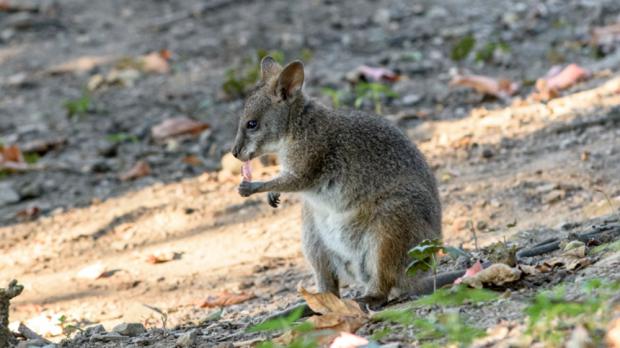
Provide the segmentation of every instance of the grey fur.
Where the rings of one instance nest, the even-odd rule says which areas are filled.
[[[434,176],[423,155],[400,130],[381,117],[348,110],[332,110],[307,97],[302,93],[303,69],[301,62],[293,62],[283,69],[269,57],[263,61],[263,79],[247,100],[233,148],[236,157],[246,160],[272,152],[277,154],[282,166],[282,174],[266,182],[243,182],[238,190],[242,196],[265,192],[300,192],[303,199],[303,250],[314,270],[318,290],[339,293],[338,286],[346,279],[366,286],[364,300],[372,305],[386,301],[391,292],[411,289],[411,282],[405,274],[408,250],[424,239],[441,238],[441,206]],[[259,126],[254,130],[246,129],[249,120],[256,120]]]

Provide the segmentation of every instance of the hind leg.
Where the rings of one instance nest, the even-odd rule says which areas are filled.
[[[379,307],[387,303],[391,292],[400,292],[404,284],[414,281],[406,275],[406,269],[409,262],[408,251],[412,247],[424,239],[429,239],[438,234],[427,222],[419,218],[412,218],[411,209],[400,211],[404,214],[396,214],[399,210],[392,207],[392,211],[388,212],[375,222],[373,228],[373,241],[370,245],[366,267],[370,274],[370,280],[367,285],[365,293],[360,301],[366,303],[372,308]]]
[[[306,258],[312,267],[318,291],[321,292],[331,292],[339,297],[339,282],[335,266],[330,254],[320,238],[311,210],[305,205],[302,210],[302,222],[303,226],[302,235],[302,248]]]

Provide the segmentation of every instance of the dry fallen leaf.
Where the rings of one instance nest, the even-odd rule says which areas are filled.
[[[610,322],[607,333],[605,337],[605,341],[607,345],[607,347],[612,348],[620,348],[620,317],[617,318]]]
[[[354,333],[369,320],[367,315],[361,308],[357,302],[347,299],[341,299],[331,293],[310,293],[301,286],[298,290],[310,308],[315,312],[322,314],[313,316],[306,320],[312,324],[314,331],[322,331],[329,330],[327,333],[318,337],[318,344],[327,344],[335,340],[340,332]],[[288,344],[298,336],[298,333],[292,332],[288,332],[275,340],[277,343]]]
[[[110,63],[116,58],[109,56],[84,56],[50,68],[46,71],[51,74],[60,74],[74,72],[84,72],[89,71],[98,66]]]
[[[20,221],[26,221],[31,220],[38,216],[40,212],[40,208],[36,206],[32,206],[21,210],[16,213],[16,218]]]
[[[373,67],[362,65],[357,69],[358,73],[365,77],[366,80],[375,81],[383,81],[381,80],[390,81],[397,81],[400,76],[393,71],[389,69],[381,67]]]
[[[491,77],[479,75],[456,75],[450,82],[450,86],[460,86],[472,88],[480,93],[497,97],[497,98],[506,99],[515,94],[519,88],[519,84],[506,79],[496,79]]]
[[[593,342],[587,329],[583,325],[579,324],[573,330],[569,339],[566,343],[565,348],[583,348],[594,347]]]
[[[63,137],[54,137],[56,138],[39,139],[28,142],[21,145],[22,152],[27,153],[36,153],[42,155],[50,151],[58,148],[64,145],[67,141],[67,139]]]
[[[152,72],[161,74],[165,74],[169,72],[170,68],[168,61],[171,54],[168,50],[164,50],[160,52],[153,52],[143,56],[139,59],[142,64],[142,70],[145,72]]]
[[[537,275],[543,272],[537,268],[537,267],[529,265],[519,264],[517,267],[522,271],[524,275]]]
[[[4,146],[0,145],[0,170],[19,171],[26,171],[33,168],[33,166],[25,162],[22,152],[17,145],[8,146]]]
[[[481,265],[480,260],[479,260],[466,270],[465,274],[461,277],[457,278],[454,282],[454,284],[460,284],[464,278],[473,276],[483,270],[482,263]]]
[[[367,314],[363,311],[358,303],[353,300],[339,298],[331,293],[311,293],[302,287],[301,286],[298,290],[308,305],[314,312],[322,314],[334,313],[342,315],[367,317]]]
[[[152,128],[152,135],[155,140],[162,140],[171,137],[186,134],[198,135],[205,129],[209,128],[208,124],[203,122],[194,120],[187,117],[182,116],[165,120]]]
[[[105,267],[101,262],[98,262],[94,264],[83,268],[77,273],[77,278],[88,279],[93,280],[101,278],[106,276],[107,273]]]
[[[620,23],[616,23],[601,27],[597,27],[593,28],[592,33],[592,42],[594,45],[605,46],[610,46],[615,43],[620,41]]]
[[[536,86],[537,92],[533,93],[534,100],[549,100],[559,96],[559,91],[569,88],[581,81],[590,77],[591,73],[587,70],[575,64],[570,64],[562,69],[554,66],[546,75],[546,76],[536,81]]]
[[[146,260],[148,263],[155,264],[168,262],[179,258],[180,254],[175,252],[167,251],[169,252],[163,251],[159,251],[152,254],[148,255]]]
[[[246,293],[242,292],[237,294],[227,291],[223,291],[218,293],[210,294],[207,297],[200,305],[201,308],[219,307],[223,307],[232,305],[240,303],[247,301],[256,297],[254,293]]]
[[[499,286],[516,281],[516,280],[520,279],[522,273],[519,269],[513,268],[505,264],[496,263],[470,277],[463,278],[462,283],[475,288],[482,288],[484,284]]]
[[[202,161],[198,156],[194,155],[186,155],[182,160],[183,163],[193,166],[198,166],[202,165],[203,162]]]
[[[140,160],[130,169],[124,173],[119,176],[122,181],[127,181],[132,180],[149,175],[151,171],[149,164],[145,160]]]
[[[339,336],[334,340],[330,346],[330,348],[354,348],[368,345],[369,341],[365,338],[349,333],[345,332],[341,332]]]
[[[0,163],[7,162],[24,162],[24,159],[22,153],[20,149],[17,145],[8,146],[4,146],[0,145]]]

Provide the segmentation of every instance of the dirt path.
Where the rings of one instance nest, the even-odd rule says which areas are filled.
[[[402,1],[356,2],[291,3],[286,1],[191,2],[175,3],[145,1],[125,3],[67,1],[43,2],[40,13],[0,13],[0,135],[5,145],[61,136],[67,143],[41,156],[38,163],[52,169],[3,176],[0,180],[20,196],[17,201],[0,205],[0,285],[16,277],[27,289],[13,304],[11,319],[25,321],[36,319],[55,328],[60,314],[82,325],[101,323],[108,329],[120,322],[140,321],[159,327],[159,315],[141,304],[150,304],[168,313],[168,327],[198,322],[214,311],[200,306],[208,294],[226,290],[255,293],[256,299],[226,308],[223,325],[211,329],[224,335],[254,319],[299,301],[295,290],[299,281],[312,288],[312,280],[299,248],[299,202],[295,195],[286,196],[281,208],[274,210],[265,205],[265,197],[243,199],[236,194],[237,175],[219,174],[221,156],[228,150],[242,101],[222,97],[225,68],[236,67],[259,48],[283,50],[287,57],[298,57],[304,49],[311,49],[306,92],[329,103],[320,87],[347,88],[344,75],[361,64],[384,65],[401,72],[404,78],[392,86],[401,96],[384,104],[385,111],[426,153],[439,179],[444,211],[445,241],[450,244],[473,247],[472,225],[481,245],[513,237],[523,242],[560,232],[566,226],[613,213],[620,205],[620,84],[617,52],[594,60],[587,45],[576,48],[570,44],[585,41],[591,27],[611,22],[620,11],[616,1],[554,3],[473,1],[465,9],[458,0],[435,5],[429,1],[414,6]],[[471,90],[447,87],[451,70],[461,69],[523,81],[539,78],[555,63],[575,62],[594,71],[594,77],[545,104],[525,98],[533,88],[524,86],[510,102],[485,99]],[[87,57],[105,59],[139,56],[164,49],[172,52],[170,73],[141,73],[131,86],[111,86],[91,93],[91,110],[77,118],[68,118],[63,103],[78,97],[93,75],[109,73],[115,64],[105,62],[79,72],[79,64],[60,72],[55,66]],[[468,33],[474,33],[479,45],[499,39],[510,43],[510,53],[486,64],[470,58],[458,63],[450,60],[450,47]],[[212,126],[199,137],[156,142],[150,133],[153,126],[173,116],[191,116]],[[134,181],[121,181],[117,177],[139,160],[148,161],[152,174]],[[78,277],[80,269],[99,264],[107,275],[95,280]],[[32,221],[20,222],[16,213],[35,206],[41,213]],[[153,265],[146,259],[164,253],[176,253],[173,261]],[[199,158],[188,164],[187,156]]]

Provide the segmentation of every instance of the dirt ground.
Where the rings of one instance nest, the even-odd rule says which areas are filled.
[[[17,278],[26,290],[12,302],[11,321],[21,321],[58,342],[63,336],[56,325],[60,316],[80,327],[101,323],[108,330],[120,322],[141,322],[152,328],[161,328],[161,315],[142,305],[147,304],[167,313],[167,327],[202,328],[196,344],[204,347],[247,340],[243,328],[298,301],[297,284],[312,288],[314,283],[300,250],[300,203],[296,195],[285,195],[280,209],[269,208],[264,197],[240,198],[235,190],[241,177],[222,169],[221,158],[230,148],[243,100],[223,95],[224,73],[261,49],[282,51],[288,60],[307,55],[305,93],[331,104],[322,87],[347,89],[346,74],[361,65],[384,66],[402,74],[392,87],[400,96],[386,101],[383,114],[397,123],[424,152],[438,177],[444,210],[444,239],[447,244],[474,248],[474,233],[480,247],[508,239],[523,245],[587,228],[592,222],[615,218],[620,200],[620,51],[597,52],[589,43],[592,28],[620,21],[620,3],[614,0],[590,1],[424,1],[182,1],[8,1],[34,7],[35,11],[0,12],[0,139],[3,144],[22,144],[41,139],[62,139],[64,143],[40,156],[37,170],[0,176],[0,285]],[[111,85],[90,93],[91,106],[83,116],[67,117],[65,102],[80,97],[93,75],[110,73],[117,61],[162,50],[170,51],[170,71],[163,73],[142,72],[128,85]],[[592,71],[592,76],[547,103],[531,99],[532,83],[556,64],[576,63]],[[521,83],[518,94],[506,100],[484,97],[470,89],[448,86],[455,72],[467,72],[512,79]],[[471,57],[458,62],[449,57],[455,42],[471,33],[479,46],[500,40],[509,44],[509,49],[486,63]],[[208,123],[210,127],[199,135],[155,141],[150,130],[166,118],[185,116]],[[200,307],[207,295],[225,290],[256,294],[254,299],[225,308],[219,321],[199,324],[217,309]],[[149,175],[125,182],[118,177],[142,159],[152,168]],[[124,341],[122,345],[174,346],[175,334],[164,338]],[[522,306],[515,305],[488,317],[486,328],[504,317],[518,319]],[[590,272],[618,279],[617,263],[607,262]],[[105,272],[95,280],[77,274],[88,265]],[[154,264],[148,258],[173,253],[172,261]],[[24,218],[23,211],[36,206],[37,216]],[[120,342],[94,342],[91,346],[118,346]],[[263,176],[271,176],[277,169],[265,167]]]

